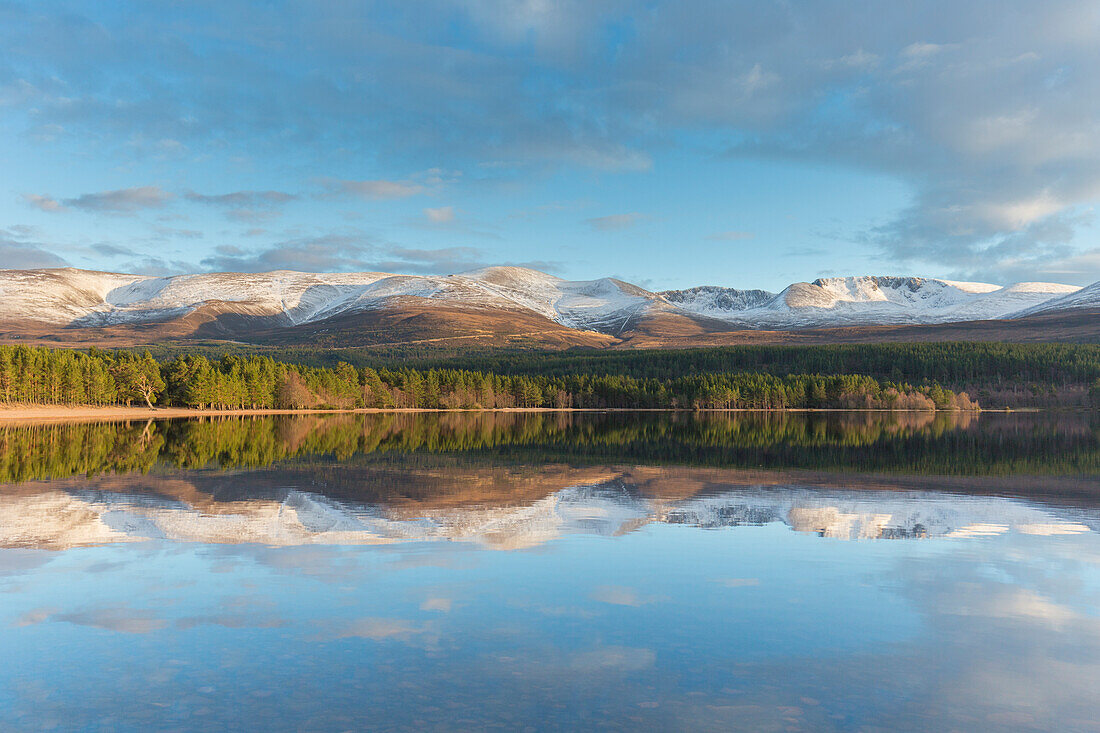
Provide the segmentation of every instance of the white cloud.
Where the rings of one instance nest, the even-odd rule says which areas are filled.
[[[244,190],[221,194],[202,194],[192,191],[186,192],[185,197],[188,201],[195,203],[236,208],[265,208],[281,205],[297,199],[296,195],[280,191],[272,190],[255,191],[251,190]]]
[[[647,218],[645,215],[637,212],[619,214],[590,218],[586,220],[587,224],[594,229],[600,231],[609,231],[626,229],[631,227]]]
[[[423,193],[425,189],[422,185],[408,182],[385,180],[338,180],[326,182],[331,192],[354,196],[369,200],[406,198]]]
[[[139,187],[84,194],[75,198],[65,199],[63,203],[68,207],[90,211],[116,213],[133,213],[141,209],[162,207],[172,199],[173,195],[156,186]]]
[[[29,194],[24,194],[23,199],[27,204],[42,211],[53,213],[64,211],[65,207],[57,200],[51,197],[45,195]]]
[[[437,208],[426,208],[423,210],[425,215],[429,221],[435,224],[444,224],[453,222],[455,219],[455,211],[453,207],[448,206]]]
[[[941,46],[937,44],[924,42],[915,42],[905,47],[900,53],[901,56],[908,58],[926,58],[935,55],[941,50]]]
[[[0,262],[4,268],[19,269],[30,269],[67,266],[68,262],[63,258],[46,249],[45,245],[32,239],[34,232],[33,228],[18,226],[14,226],[7,229],[0,229]]]

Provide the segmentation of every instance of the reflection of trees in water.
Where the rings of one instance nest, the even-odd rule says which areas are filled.
[[[212,417],[183,420],[10,426],[0,427],[0,481],[16,482],[81,474],[147,472],[156,468],[254,468],[290,461],[376,462],[394,456],[406,464],[421,455],[454,454],[467,463],[642,462],[706,466],[835,469],[962,475],[1061,474],[1100,473],[1096,427],[1082,415],[982,415],[938,412],[768,413],[483,413],[409,413]]]

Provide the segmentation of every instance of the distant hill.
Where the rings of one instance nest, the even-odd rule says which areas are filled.
[[[889,340],[1100,340],[1100,283],[1084,288],[1054,283],[1027,282],[1005,286],[924,278],[867,276],[818,279],[811,283],[794,283],[778,293],[709,286],[656,293],[614,278],[574,282],[522,267],[493,267],[449,276],[404,275],[385,273],[212,273],[159,277],[71,269],[0,270],[0,338],[6,341],[119,345],[194,339],[217,339],[259,344],[354,346],[413,343],[484,346],[597,347],[783,342],[839,342]]]

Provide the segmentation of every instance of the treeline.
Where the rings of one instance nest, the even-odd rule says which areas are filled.
[[[355,467],[444,469],[510,465],[527,466],[558,462],[574,465],[685,465],[757,470],[762,468],[858,471],[943,476],[1009,476],[1056,475],[1091,481],[1100,475],[1099,426],[1084,415],[1060,416],[1056,422],[1039,415],[979,415],[964,413],[745,413],[651,413],[642,415],[613,413],[405,413],[265,416],[259,417],[220,416],[186,420],[159,420],[17,426],[0,424],[0,483],[108,473],[144,473],[161,470],[262,468],[268,466],[305,471],[327,486],[350,492],[368,491],[377,481],[365,481]]]
[[[848,374],[869,376],[881,382],[921,384],[936,382],[956,392],[966,391],[986,407],[1077,407],[1090,405],[1089,390],[1095,384],[1100,391],[1100,344],[1017,344],[990,342],[942,342],[934,343],[822,345],[750,345],[684,349],[573,349],[562,351],[499,349],[481,351],[422,345],[383,348],[245,347],[224,344],[188,346],[188,353],[202,353],[215,360],[225,355],[261,353],[279,361],[333,368],[341,361],[378,370],[409,368],[424,372],[433,369],[467,370],[505,375],[562,376],[577,374],[630,376],[636,379],[671,379],[684,374],[747,373],[783,376],[790,374]],[[166,361],[181,353],[177,348],[154,347],[154,354]],[[1090,404],[1100,407],[1100,401],[1093,399]]]
[[[498,349],[481,351],[405,347],[400,349],[284,347],[263,350],[263,354],[277,360],[307,365],[333,367],[341,361],[377,369],[454,369],[518,375],[561,376],[576,374],[599,374],[666,379],[689,373],[760,373],[781,376],[789,374],[858,374],[884,381],[919,383],[935,381],[945,385],[979,384],[993,388],[1009,382],[1051,384],[1090,384],[1100,377],[1100,344],[965,342],[821,345],[750,345],[679,349],[635,349],[631,350],[575,349],[560,351]],[[229,353],[242,353],[238,347],[187,347],[188,353],[204,353],[213,360]],[[156,346],[153,353],[165,361],[180,354],[179,350]]]
[[[488,371],[496,373],[556,376],[577,373],[619,374],[640,378],[664,379],[687,373],[760,373],[780,376],[790,374],[857,374],[897,383],[935,382],[958,389],[986,389],[994,391],[1009,387],[1090,385],[1100,377],[1100,344],[1031,344],[942,342],[938,343],[823,345],[754,345],[673,350],[595,350],[560,352],[495,352],[447,358],[422,357],[404,363],[417,369],[454,368]],[[389,365],[391,359],[363,356],[364,364],[377,367]]]
[[[786,409],[791,408],[972,409],[977,407],[965,393],[957,394],[932,381],[915,386],[907,382],[883,381],[864,375],[777,374],[738,372],[708,373],[686,368],[680,376],[638,377],[625,374],[504,374],[464,369],[357,368],[344,361],[333,367],[312,367],[276,361],[269,357],[226,355],[215,362],[202,355],[182,355],[162,364],[148,353],[57,350],[38,347],[0,346],[0,398],[3,402],[77,405],[138,404],[226,409],[389,408],[451,409],[556,408]]]
[[[162,366],[147,353],[140,355],[129,352],[103,352],[93,349],[88,352],[18,346],[0,346],[0,402],[17,403],[103,406],[108,405],[142,403],[152,406],[164,394],[165,385],[162,376]]]

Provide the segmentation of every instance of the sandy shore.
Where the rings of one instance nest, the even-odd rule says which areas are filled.
[[[113,420],[148,419],[226,415],[297,414],[313,411],[260,410],[202,410],[172,407],[160,408],[112,406],[104,407],[45,405],[15,405],[11,406],[0,406],[0,421],[15,420],[73,420],[80,421]]]
[[[603,408],[510,408],[474,409],[386,408],[331,409],[231,409],[227,410],[172,407],[137,407],[111,406],[105,407],[50,405],[0,405],[0,423],[7,421],[102,421],[174,418],[188,418],[208,416],[252,416],[275,415],[411,413],[470,412],[532,413],[541,412],[666,412],[670,410]]]
[[[172,407],[137,407],[111,406],[105,407],[48,405],[0,405],[0,421],[11,420],[119,420],[217,416],[305,415],[310,414],[406,412],[410,413],[433,412],[451,412],[456,410],[408,409],[381,409],[371,408],[349,409],[306,409],[298,410],[276,409],[231,409],[227,410]],[[496,410],[502,412],[532,412],[549,411],[545,408],[509,408]]]
[[[553,412],[690,412],[695,413],[780,412],[929,412],[922,410],[789,408],[785,409],[704,409],[696,410],[685,408],[530,408],[456,409],[400,408],[318,409],[288,410],[284,409],[232,410],[204,410],[176,407],[133,407],[113,406],[106,407],[47,405],[0,405],[0,423],[15,421],[49,422],[72,421],[108,421],[216,416],[251,416],[274,415],[409,413],[466,412],[532,413]],[[1040,412],[1035,408],[1014,410],[1018,412]],[[981,412],[1013,412],[1009,410],[992,409]]]

